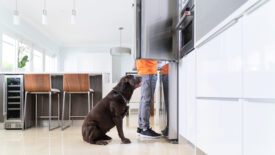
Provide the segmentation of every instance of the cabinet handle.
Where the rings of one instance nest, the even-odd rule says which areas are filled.
[[[239,17],[238,17],[232,20],[228,23],[218,30],[213,34],[208,37],[207,39],[202,42],[197,46],[198,48],[202,46],[210,41],[225,31],[229,28],[236,24],[241,16]]]
[[[256,3],[246,10],[244,12],[245,15],[249,15],[258,9],[269,1],[270,0],[260,0],[256,2]]]

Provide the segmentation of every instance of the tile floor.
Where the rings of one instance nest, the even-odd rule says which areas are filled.
[[[131,139],[132,143],[130,144],[122,144],[117,134],[116,128],[113,128],[107,135],[111,136],[113,139],[108,145],[104,146],[92,145],[87,143],[82,140],[81,133],[81,127],[78,125],[68,128],[62,132],[60,128],[49,132],[48,128],[44,127],[36,128],[31,128],[24,131],[16,130],[0,130],[0,155],[45,155],[43,154],[52,155],[84,155],[88,154],[95,155],[160,155],[169,155],[167,154],[176,155],[194,155],[193,149],[187,144],[171,144],[164,138],[153,140],[142,138],[136,135],[137,120],[137,116],[131,116],[124,120],[124,133],[127,138]],[[158,130],[157,123],[154,123],[153,119],[151,119],[151,123],[154,129]]]

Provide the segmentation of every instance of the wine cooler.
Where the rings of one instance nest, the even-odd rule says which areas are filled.
[[[4,125],[5,129],[21,129],[24,127],[23,116],[23,110],[24,94],[23,79],[23,75],[6,75],[4,78],[4,109]]]

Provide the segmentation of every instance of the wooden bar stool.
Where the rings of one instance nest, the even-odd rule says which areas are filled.
[[[89,75],[87,74],[64,74],[63,77],[63,91],[64,89],[63,96],[62,115],[62,123],[61,121],[62,130],[66,129],[67,127],[71,126],[72,123],[71,118],[75,118],[84,117],[85,119],[85,116],[72,116],[71,113],[71,94],[87,94],[88,96],[88,111],[89,113],[91,108],[90,105],[91,105],[90,100],[90,94],[92,94],[92,108],[93,106],[93,96],[94,90],[92,89],[90,89],[90,84]],[[64,126],[64,122],[65,104],[65,100],[66,94],[69,94],[69,118],[70,124],[66,126]]]
[[[35,104],[35,124],[37,128],[37,122],[38,118],[37,114],[37,95],[42,94],[48,94],[49,96],[49,115],[47,116],[40,116],[39,118],[48,118],[49,120],[49,131],[57,128],[60,127],[60,121],[59,123],[60,113],[60,104],[59,102],[60,90],[51,88],[51,79],[49,74],[25,74],[24,77],[25,98],[24,109],[24,123],[25,125],[24,130],[26,127],[26,122],[25,124],[26,118],[27,100],[28,94],[34,94],[36,95],[35,98],[36,99]],[[58,96],[58,116],[52,116],[52,94],[57,94]],[[58,120],[58,126],[51,128],[51,119],[53,118],[57,118]]]

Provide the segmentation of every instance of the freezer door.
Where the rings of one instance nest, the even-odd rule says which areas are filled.
[[[177,60],[179,55],[178,40],[178,33],[175,28],[178,21],[178,0],[137,0],[136,3],[136,59],[143,59],[166,60]]]

